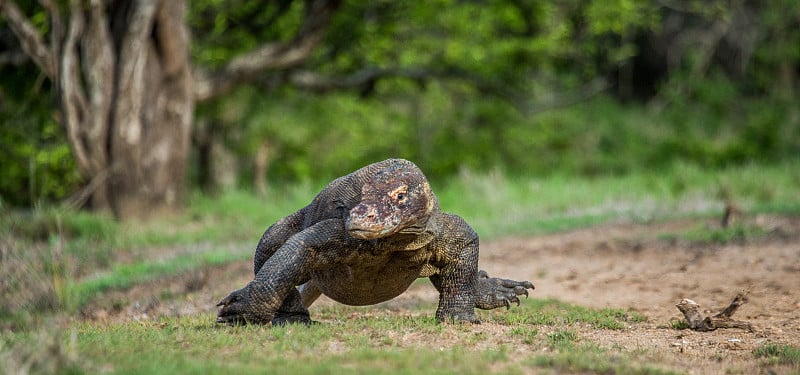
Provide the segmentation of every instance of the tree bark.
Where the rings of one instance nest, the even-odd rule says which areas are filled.
[[[189,150],[189,134],[194,108],[194,98],[189,61],[189,39],[185,24],[185,2],[181,0],[141,0],[91,1],[69,0],[67,13],[63,14],[52,0],[41,1],[50,18],[51,28],[48,44],[13,1],[0,0],[0,9],[28,55],[55,84],[67,137],[79,170],[86,179],[90,204],[97,211],[111,210],[119,218],[144,217],[176,207],[181,201],[185,188],[185,173]]]
[[[237,85],[254,78],[263,71],[286,69],[303,63],[322,39],[326,27],[339,4],[340,0],[307,0],[304,20],[293,39],[288,42],[267,43],[232,59],[221,71],[208,72],[198,68],[195,75],[189,58],[189,35],[185,20],[186,0],[69,0],[66,4],[52,0],[38,0],[50,18],[49,35],[42,35],[13,0],[0,0],[0,13],[17,37],[23,50],[54,84],[68,141],[79,170],[88,184],[78,196],[80,201],[88,199],[93,210],[111,210],[119,218],[146,217],[179,207],[186,189],[186,173],[190,147],[190,132],[196,100],[205,100],[224,94]]]
[[[125,34],[121,36],[121,42],[116,77],[117,86],[110,139],[110,149],[114,159],[108,186],[114,213],[120,217],[144,217],[179,206],[185,190],[185,174],[189,151],[190,129],[194,108],[188,54],[188,34],[184,25],[185,5],[183,1],[134,1],[131,5]]]

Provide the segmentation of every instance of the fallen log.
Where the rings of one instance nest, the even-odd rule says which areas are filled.
[[[683,299],[676,306],[683,314],[688,324],[690,329],[701,332],[713,331],[719,328],[734,328],[745,329],[753,333],[753,327],[749,322],[735,320],[731,318],[738,308],[746,302],[748,291],[742,291],[736,295],[731,303],[723,310],[715,315],[711,316],[703,317],[699,311],[700,305],[694,301],[689,299]]]

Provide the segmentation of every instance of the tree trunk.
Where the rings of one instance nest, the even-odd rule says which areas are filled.
[[[93,1],[87,9],[79,1],[70,2],[70,19],[62,45],[54,42],[53,55],[59,59],[54,73],[68,137],[79,167],[84,176],[91,181],[91,206],[97,210],[110,210],[119,218],[144,217],[177,207],[184,195],[190,133],[194,104],[188,55],[188,34],[184,24],[185,4],[183,0],[155,1],[116,0],[108,10],[102,1]],[[57,13],[53,13],[53,24],[59,24]]]
[[[194,103],[188,59],[188,38],[183,21],[185,10],[183,1],[128,1],[129,5],[122,8],[112,19],[125,23],[117,28],[112,24],[111,29],[123,30],[123,35],[114,35],[115,39],[120,40],[115,78],[116,88],[110,123],[109,142],[111,169],[107,187],[112,209],[119,218],[142,217],[177,207],[184,195],[191,126]]]
[[[190,144],[190,130],[196,100],[207,100],[227,92],[267,70],[289,69],[303,63],[322,39],[326,27],[340,0],[307,0],[304,20],[293,39],[288,42],[267,43],[233,59],[219,71],[212,72],[197,68],[193,74],[189,56],[189,38],[185,20],[186,0],[38,0],[50,18],[47,34],[43,35],[13,0],[0,0],[0,13],[19,40],[23,50],[54,84],[68,140],[78,168],[88,182],[80,200],[87,196],[93,210],[111,210],[118,218],[145,217],[174,209],[180,205],[186,189],[186,175]]]

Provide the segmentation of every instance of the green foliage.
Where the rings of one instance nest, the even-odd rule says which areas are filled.
[[[780,364],[785,365],[800,366],[800,348],[795,347],[788,345],[784,345],[769,343],[759,347],[754,351],[754,355],[759,358],[764,358],[771,364]]]
[[[790,0],[745,4],[742,10],[722,1],[688,2],[680,12],[658,3],[623,0],[541,2],[517,1],[458,2],[443,0],[415,4],[391,1],[345,1],[333,16],[324,39],[301,69],[341,78],[369,69],[397,69],[414,74],[375,80],[348,92],[327,92],[322,95],[299,91],[286,84],[287,72],[265,73],[265,77],[220,99],[198,105],[197,118],[221,128],[221,136],[240,159],[242,183],[252,181],[250,164],[257,150],[265,141],[270,147],[269,181],[324,181],[385,157],[398,156],[416,161],[434,178],[446,179],[465,169],[480,172],[500,169],[512,176],[550,176],[556,174],[600,176],[669,169],[678,162],[716,168],[759,162],[778,163],[795,159],[800,146],[800,124],[795,96],[798,81],[795,73],[800,37],[796,4]],[[33,207],[36,203],[58,201],[78,190],[81,182],[53,109],[52,86],[29,64],[19,67],[3,66],[0,81],[0,205]],[[188,22],[193,34],[192,55],[198,69],[216,70],[235,56],[267,42],[288,42],[299,32],[306,2],[281,1],[265,4],[242,1],[201,0],[189,2]],[[667,58],[660,52],[680,42],[669,39],[666,17],[706,30],[717,22],[746,22],[753,30],[726,36],[723,45],[705,52],[723,54],[725,45],[742,51],[740,64],[727,63],[719,56],[704,63],[691,48],[677,60],[650,62],[661,69],[651,92],[632,102],[621,102],[621,76],[624,69],[647,69],[642,60]],[[45,11],[34,2],[21,2],[36,27],[46,32],[49,25]],[[605,79],[610,85],[608,93],[586,101],[588,85]],[[752,42],[743,35],[762,35],[770,43]],[[701,43],[687,35],[685,43],[694,46]]]
[[[41,78],[35,81],[28,80],[35,77],[32,69],[16,69],[0,66],[0,167],[0,209],[9,206],[32,206],[38,203],[62,199],[74,192],[78,188],[81,181],[62,129],[54,117],[52,109],[52,99],[48,93],[48,88],[43,88]]]
[[[689,324],[686,320],[682,319],[672,318],[674,319],[670,319],[669,326],[671,329],[678,330],[684,330],[689,328]]]
[[[254,90],[244,88],[230,98],[242,109],[234,116],[229,115],[228,142],[243,161],[251,160],[261,142],[269,142],[273,154],[268,172],[268,180],[325,180],[344,174],[366,164],[389,157],[405,157],[418,163],[430,177],[441,179],[462,170],[487,171],[498,168],[512,175],[535,176],[566,174],[593,176],[664,170],[679,162],[709,168],[718,168],[757,162],[773,163],[792,158],[800,148],[800,127],[787,103],[769,99],[742,100],[735,96],[718,104],[724,108],[716,111],[697,103],[681,107],[676,103],[662,114],[644,108],[621,104],[609,98],[600,97],[576,107],[553,110],[533,116],[524,116],[497,102],[465,102],[453,96],[447,85],[430,84],[424,92],[408,98],[358,98],[352,94],[333,94],[319,97],[288,90],[282,96],[265,99]],[[251,182],[251,176],[245,173],[241,180]],[[227,114],[238,106],[225,106]]]
[[[63,199],[76,191],[80,186],[82,179],[78,172],[63,130],[58,121],[59,114],[55,109],[51,82],[32,64],[15,65],[4,62],[0,66],[0,211],[9,207],[25,206],[29,207]],[[34,1],[16,2],[23,12],[30,16],[31,25],[37,30],[44,33],[49,32],[50,24],[45,10]],[[0,17],[0,53],[10,56],[16,52],[10,30],[4,17]]]
[[[189,2],[188,23],[193,32],[193,37],[197,42],[192,44],[192,57],[202,66],[217,68],[227,62],[235,55],[251,50],[265,41],[278,40],[285,41],[299,26],[302,15],[302,2],[282,1],[261,3],[243,0],[193,0]]]

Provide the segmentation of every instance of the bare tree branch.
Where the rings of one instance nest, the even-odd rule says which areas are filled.
[[[54,79],[56,76],[56,63],[53,55],[51,51],[40,34],[15,3],[9,0],[0,0],[0,11],[4,16],[13,32],[17,35],[23,50],[29,55],[34,62],[49,78]]]
[[[259,74],[267,70],[277,70],[295,67],[306,61],[323,37],[325,29],[339,4],[340,0],[312,0],[307,2],[305,19],[296,36],[289,43],[269,43],[261,46],[249,52],[234,58],[219,72],[212,73],[201,71],[195,72],[195,98],[199,101],[204,101],[227,92],[240,83],[253,79]]]
[[[54,59],[58,59],[61,54],[62,42],[65,36],[65,31],[63,19],[58,7],[53,0],[39,0],[49,15],[51,29],[49,33],[50,35],[50,47],[51,53]],[[56,62],[53,63],[55,70],[53,77],[58,77],[59,75],[58,68],[59,70],[59,64]]]
[[[108,159],[106,145],[108,134],[112,103],[115,59],[113,53],[112,40],[108,26],[104,3],[100,1],[92,1],[88,13],[89,19],[87,32],[82,40],[82,57],[86,87],[86,94],[89,100],[89,112],[91,116],[83,121],[88,123],[81,127],[85,130],[93,171],[96,173],[107,168]]]
[[[753,332],[754,330],[752,326],[749,322],[733,320],[731,317],[747,300],[748,290],[744,290],[737,294],[728,306],[722,311],[712,316],[703,317],[700,313],[700,305],[694,301],[689,299],[684,299],[675,305],[684,316],[690,329],[701,332],[706,332],[715,330],[721,328],[735,328],[744,329]]]
[[[79,0],[70,0],[71,13],[70,22],[63,48],[60,69],[61,74],[57,78],[58,85],[62,99],[62,106],[65,116],[64,123],[69,142],[71,146],[79,169],[83,176],[91,176],[96,172],[88,156],[81,130],[83,121],[87,116],[88,109],[80,75],[80,65],[77,46],[85,26],[85,21]]]

